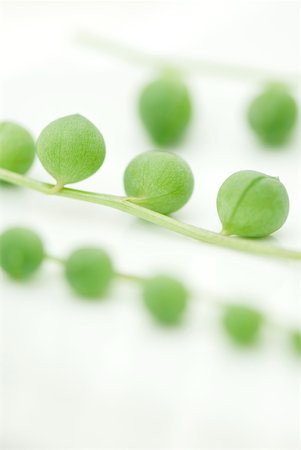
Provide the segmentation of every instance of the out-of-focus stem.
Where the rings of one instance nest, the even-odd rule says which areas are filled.
[[[119,42],[108,39],[102,36],[81,32],[76,38],[77,42],[87,47],[104,52],[132,64],[148,66],[160,70],[171,67],[181,72],[202,75],[207,75],[232,79],[247,79],[260,81],[281,80],[291,85],[300,84],[301,80],[301,73],[287,73],[289,72],[280,73],[276,71],[235,64],[220,63],[208,60],[179,57],[173,58],[153,55],[149,52],[132,47]]]

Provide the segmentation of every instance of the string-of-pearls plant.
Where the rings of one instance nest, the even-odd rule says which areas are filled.
[[[114,264],[110,256],[104,249],[96,247],[86,247],[75,250],[65,259],[49,256],[40,237],[32,230],[25,228],[11,228],[4,231],[0,236],[0,265],[5,273],[12,279],[19,282],[27,280],[37,274],[43,263],[47,259],[59,264],[63,270],[64,277],[74,294],[88,301],[97,301],[108,295],[114,281],[121,280],[126,280],[137,284],[141,288],[142,299],[146,309],[155,321],[162,325],[169,326],[175,326],[183,323],[191,298],[191,291],[182,281],[169,275],[161,274],[150,277],[143,277],[120,273],[115,269]],[[254,346],[261,341],[263,329],[271,323],[262,311],[239,303],[225,303],[215,298],[212,305],[220,309],[220,320],[222,328],[231,341],[243,348]],[[301,356],[301,329],[284,327],[282,330],[288,343],[295,354]],[[201,295],[200,300],[205,301],[207,295]]]
[[[245,239],[251,237],[265,237],[279,229],[285,223],[289,209],[289,198],[285,188],[278,178],[254,171],[240,171],[230,176],[219,189],[217,200],[217,209],[222,225],[222,232],[218,233],[210,231],[181,222],[167,215],[177,211],[185,205],[192,194],[194,183],[191,169],[183,159],[174,154],[155,151],[142,154],[130,162],[125,171],[124,180],[126,196],[107,195],[66,188],[65,184],[78,182],[94,174],[103,163],[105,156],[105,142],[99,130],[87,119],[79,115],[70,115],[56,120],[48,125],[39,136],[37,143],[37,154],[44,167],[57,180],[54,186],[23,176],[24,166],[20,169],[19,160],[25,161],[28,169],[32,160],[32,146],[28,146],[28,135],[21,126],[8,123],[0,123],[0,179],[7,182],[34,189],[43,193],[57,195],[112,207],[151,222],[175,232],[206,243],[254,254],[301,261],[301,251],[287,249],[270,245],[261,241]],[[19,145],[12,146],[18,137]],[[20,144],[24,138],[24,146]]]
[[[78,42],[87,46],[115,56],[127,62],[145,66],[151,69],[155,69],[158,75],[141,88],[138,97],[138,109],[141,121],[153,143],[162,149],[179,144],[184,137],[193,117],[193,97],[187,84],[187,76],[191,74],[204,75],[229,79],[243,79],[262,84],[261,88],[254,98],[250,100],[246,107],[246,120],[248,125],[260,142],[271,148],[278,148],[287,144],[293,134],[297,122],[298,108],[293,91],[293,87],[301,82],[300,73],[282,73],[278,74],[257,68],[240,66],[203,60],[184,58],[159,57],[144,50],[140,50],[102,37],[85,33],[81,33],[78,37]]]

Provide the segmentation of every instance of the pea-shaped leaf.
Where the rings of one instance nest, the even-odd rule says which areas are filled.
[[[165,214],[171,213],[179,209],[185,205],[189,199],[193,191],[194,181],[192,173],[190,168],[184,160],[178,156],[170,153],[164,153],[157,151],[143,153],[139,155],[130,162],[126,169],[124,177],[124,182],[125,190],[131,201],[144,207]]]
[[[301,329],[295,329],[291,331],[290,331],[289,335],[290,343],[292,347],[293,350],[297,356],[301,357]]]
[[[13,122],[0,122],[0,167],[17,173],[24,174],[31,168],[35,155],[35,143],[30,133],[20,125]]]
[[[12,228],[3,232],[0,238],[0,264],[3,270],[12,278],[18,280],[23,280],[28,278],[36,272],[42,263],[44,256],[44,250],[42,241],[36,233],[26,228]]]
[[[271,83],[257,96],[251,102],[248,109],[248,120],[251,127],[261,141],[265,144],[272,146],[279,146],[285,144],[290,137],[297,121],[298,109],[296,101],[293,96],[289,91],[288,87],[279,83]]]
[[[263,315],[258,311],[252,308],[242,305],[231,304],[226,306],[225,306],[222,317],[222,324],[225,332],[233,342],[242,346],[251,346],[255,344],[259,337],[264,320]]]
[[[166,147],[176,145],[180,142],[190,122],[192,111],[192,105],[190,95],[187,87],[179,77],[175,76],[163,76],[147,84],[142,91],[139,98],[139,110],[142,121],[152,140],[160,147]]]
[[[37,146],[38,157],[45,168],[57,181],[57,191],[66,184],[78,182],[87,178],[94,174],[101,166],[105,157],[105,144],[102,135],[96,127],[87,119],[79,114],[68,116],[58,119],[51,123],[43,130],[38,139]]]
[[[70,255],[65,264],[65,272],[66,278],[71,287],[79,296],[91,299],[95,299],[103,297],[107,292],[113,278],[114,274],[111,258],[109,256],[104,250],[97,248],[84,248],[77,250]]]
[[[218,193],[217,200],[217,208],[219,216],[223,226],[223,232],[226,234],[232,234],[244,237],[262,237],[267,236],[280,228],[285,222],[287,218],[289,210],[289,200],[287,192],[284,186],[278,178],[269,176],[259,172],[253,171],[241,171],[233,174],[223,183]]]
[[[154,318],[156,320],[165,325],[177,325],[181,320],[186,308],[189,294],[185,286],[179,280],[163,275],[159,275],[145,281],[143,285],[143,296],[145,304],[148,310]]]

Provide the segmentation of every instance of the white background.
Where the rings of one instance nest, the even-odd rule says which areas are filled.
[[[296,450],[300,448],[301,399],[300,366],[290,352],[281,331],[270,329],[264,334],[261,348],[244,353],[232,347],[219,330],[219,313],[209,301],[213,297],[256,305],[282,325],[300,323],[300,265],[240,254],[200,244],[104,207],[55,198],[20,189],[1,189],[1,228],[14,225],[29,225],[43,236],[49,253],[63,257],[76,247],[89,244],[102,246],[110,251],[119,270],[145,275],[163,271],[180,277],[191,287],[193,298],[184,326],[175,330],[161,329],[152,322],[141,304],[139,287],[124,283],[116,284],[109,298],[99,303],[88,304],[75,298],[64,281],[60,267],[48,262],[35,279],[25,284],[12,283],[1,273],[2,357],[2,449],[140,449],[211,449]],[[218,2],[209,0],[202,2],[22,2],[6,1],[1,6],[1,117],[23,123],[36,137],[47,123],[63,115],[77,112],[86,116],[100,128],[107,143],[107,158],[99,172],[76,187],[115,194],[123,192],[122,177],[125,166],[136,154],[153,148],[137,117],[136,101],[139,88],[156,74],[151,67],[132,66],[116,59],[78,45],[75,38],[78,31],[88,30],[158,54],[181,55],[262,67],[284,72],[298,69],[300,20],[300,4],[293,1]],[[269,151],[260,146],[246,125],[245,110],[249,100],[261,87],[260,83],[195,75],[188,78],[195,105],[194,120],[185,141],[177,151],[192,165],[196,183],[192,200],[175,217],[218,231],[220,226],[215,207],[216,194],[223,180],[236,170],[253,169],[279,176],[288,189],[291,202],[290,216],[283,229],[270,238],[271,243],[300,248],[301,160],[297,135],[285,151]],[[30,174],[42,180],[52,181],[37,160]]]

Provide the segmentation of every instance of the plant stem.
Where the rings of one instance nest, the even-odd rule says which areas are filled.
[[[301,251],[288,249],[270,245],[257,240],[239,238],[228,236],[181,222],[175,219],[145,208],[133,203],[126,197],[90,192],[68,188],[63,188],[58,192],[51,194],[53,188],[53,184],[44,183],[30,178],[4,169],[0,169],[0,179],[4,181],[35,190],[45,194],[74,199],[110,207],[122,211],[160,226],[174,232],[208,244],[248,253],[252,253],[258,255],[291,260],[297,260],[301,261]]]
[[[116,272],[115,275],[117,278],[122,280],[137,283],[139,284],[143,282],[148,278],[140,276],[126,273],[119,272]],[[66,259],[55,256],[50,254],[46,254],[44,258],[56,264],[63,265],[64,265],[66,261]]]
[[[46,253],[45,258],[48,260],[57,264],[64,265],[65,261],[63,258],[61,258],[48,254],[47,255]]]
[[[175,59],[168,57],[159,57],[150,53],[123,44],[106,38],[101,36],[97,36],[89,33],[80,33],[77,37],[77,42],[88,47],[107,53],[127,62],[141,65],[150,66],[158,70],[160,70],[171,67],[185,73],[195,73],[203,75],[208,75],[233,79],[269,80],[278,79],[283,80],[290,84],[299,84],[301,81],[301,73],[277,73],[263,69],[232,64],[220,63],[207,60],[195,60],[187,58],[179,58]]]
[[[117,278],[122,279],[120,280],[132,282],[139,284],[142,283],[148,279],[145,277],[140,276],[126,273],[117,272],[116,274]]]

